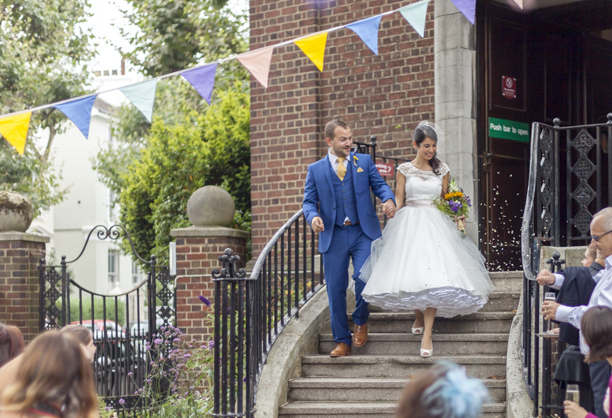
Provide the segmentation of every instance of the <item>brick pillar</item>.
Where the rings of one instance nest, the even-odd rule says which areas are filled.
[[[208,341],[212,339],[214,334],[214,323],[209,321],[209,313],[212,320],[213,309],[205,306],[198,296],[204,296],[214,304],[214,285],[211,274],[212,270],[222,268],[218,258],[226,248],[231,248],[235,254],[240,256],[240,261],[236,264],[237,268],[244,268],[249,232],[223,227],[194,227],[171,230],[171,235],[176,238],[177,270],[177,325],[189,340],[194,339],[201,341]]]
[[[39,332],[39,275],[38,268],[40,259],[45,258],[46,246],[50,239],[44,236],[20,232],[0,232],[0,321],[10,325],[18,326],[27,342],[31,341]]]

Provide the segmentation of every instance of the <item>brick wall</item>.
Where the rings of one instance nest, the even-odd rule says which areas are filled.
[[[231,248],[235,254],[241,256],[241,261],[237,263],[237,268],[243,267],[246,253],[246,237],[176,237],[177,265],[177,325],[186,336],[188,340],[195,339],[199,341],[207,341],[212,339],[214,334],[214,325],[209,318],[209,314],[213,314],[213,309],[206,307],[199,298],[200,294],[214,303],[214,285],[211,274],[213,269],[221,269],[222,265],[218,260],[219,256],[223,254],[226,248]],[[181,230],[174,230],[173,233]]]
[[[31,341],[39,332],[39,284],[38,267],[40,259],[45,257],[45,243],[22,240],[12,240],[5,237],[0,242],[0,321],[18,327],[23,334],[26,342]],[[8,233],[12,235],[28,235],[26,234]]]
[[[434,120],[434,106],[433,3],[429,5],[425,37],[421,38],[398,12],[382,18],[379,34],[379,56],[374,55],[355,33],[348,28],[332,32],[328,36],[323,73],[319,71],[294,43],[274,50],[270,74],[269,87],[265,90],[255,79],[251,80],[252,221],[253,256],[257,256],[274,233],[290,216],[301,208],[307,166],[325,155],[327,148],[323,132],[325,124],[333,117],[339,116],[350,124],[355,140],[365,142],[371,134],[378,137],[377,155],[407,157],[413,154],[411,143],[412,130],[420,120]],[[358,0],[311,0],[250,0],[251,50],[376,15],[406,5],[408,1]]]

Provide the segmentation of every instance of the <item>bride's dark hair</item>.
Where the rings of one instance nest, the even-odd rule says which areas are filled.
[[[431,138],[434,142],[438,143],[438,139],[437,134],[433,127],[426,121],[421,121],[415,129],[413,139],[419,147],[426,138]],[[437,175],[441,175],[439,169],[441,165],[440,161],[437,157],[437,151],[429,161],[429,165],[432,167],[432,171]]]

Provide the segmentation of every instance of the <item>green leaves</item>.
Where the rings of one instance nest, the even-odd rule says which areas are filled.
[[[87,16],[85,11],[88,4],[87,0],[0,0],[0,114],[17,111],[78,96],[87,93],[85,86],[89,76],[85,63],[93,57],[94,50],[89,42],[91,34],[84,29],[82,24]],[[36,214],[61,201],[66,191],[58,189],[57,181],[60,174],[51,168],[51,147],[56,134],[61,132],[65,118],[61,113],[52,109],[32,113],[26,155],[22,158],[2,138],[0,148],[0,189],[11,189],[19,192],[32,200]],[[39,131],[38,148],[33,144],[32,136]]]
[[[237,211],[237,223],[244,228],[250,228],[250,188],[249,97],[240,84],[231,90],[219,93],[219,100],[193,121],[187,119],[174,123],[168,123],[156,118],[146,139],[146,147],[140,150],[140,158],[132,163],[120,177],[123,189],[120,196],[121,212],[121,222],[129,231],[139,254],[145,258],[152,254],[158,255],[161,264],[166,260],[168,243],[173,239],[170,235],[171,229],[190,226],[187,216],[187,201],[194,191],[205,185],[223,185],[235,199]]]

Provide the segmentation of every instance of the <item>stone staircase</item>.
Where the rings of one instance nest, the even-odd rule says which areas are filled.
[[[497,288],[484,308],[475,314],[450,319],[436,318],[433,338],[434,356],[428,359],[419,357],[420,336],[410,334],[410,327],[414,318],[414,313],[371,312],[369,322],[369,340],[365,347],[353,350],[353,356],[333,359],[328,354],[335,346],[329,323],[320,329],[318,337],[319,354],[302,357],[300,377],[289,380],[288,402],[280,407],[279,416],[295,418],[314,418],[321,417],[346,418],[365,417],[392,418],[405,384],[412,374],[428,368],[438,360],[446,359],[464,366],[469,375],[482,379],[489,390],[491,400],[484,407],[483,418],[504,418],[506,414],[506,358],[509,330],[519,301],[522,277],[522,272],[491,273],[491,278]]]

